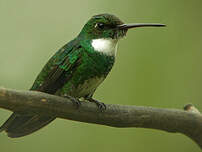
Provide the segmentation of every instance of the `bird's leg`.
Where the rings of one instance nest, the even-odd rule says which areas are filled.
[[[79,99],[72,97],[68,95],[63,95],[63,97],[70,99],[72,103],[76,106],[77,110],[80,106],[81,104],[81,101]]]
[[[91,97],[86,97],[85,99],[90,102],[93,102],[98,106],[99,110],[103,111],[106,110],[106,105],[103,103],[96,100]]]

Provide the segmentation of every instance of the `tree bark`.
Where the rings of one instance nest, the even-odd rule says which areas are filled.
[[[99,124],[114,127],[133,127],[148,128],[157,129],[169,132],[176,133],[181,133],[189,137],[199,145],[202,150],[202,115],[196,110],[189,110],[194,108],[190,105],[186,106],[185,110],[169,109],[158,108],[138,106],[113,105],[107,104],[105,111],[101,112],[94,103],[86,102],[82,102],[79,108],[71,101],[76,99],[69,97],[65,98],[44,93],[40,92],[32,91],[19,91],[10,89],[0,88],[0,107],[8,110],[22,113],[27,114],[32,114],[34,113],[48,115],[53,115],[59,118],[78,121],[82,122]]]

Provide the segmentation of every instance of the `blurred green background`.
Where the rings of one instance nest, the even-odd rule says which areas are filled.
[[[72,39],[79,33],[82,27],[91,16],[97,14],[105,12],[115,14],[127,23],[136,22],[158,22],[167,24],[167,28],[140,28],[129,31],[126,38],[119,43],[119,48],[116,63],[112,71],[105,81],[96,91],[95,97],[105,103],[150,106],[168,108],[177,108],[182,109],[186,103],[192,103],[202,110],[201,100],[202,100],[202,30],[202,0],[196,0],[191,1],[183,0],[176,1],[170,0],[127,0],[123,1],[111,0],[90,0],[86,1],[68,0],[49,1],[47,0],[24,0],[16,1],[0,0],[0,85],[9,88],[26,90],[29,89],[37,75],[47,61],[59,48]],[[8,138],[5,133],[0,133],[0,151],[5,152],[36,152],[46,151],[51,152],[60,151],[95,152],[112,151],[120,152],[124,151],[131,152],[135,151],[140,152],[168,152],[172,151],[185,152],[196,152],[200,151],[196,144],[182,134],[173,134],[155,130],[131,128],[121,129],[58,119],[41,130],[29,136],[17,139]],[[0,109],[0,123],[2,123],[7,119],[11,112]]]

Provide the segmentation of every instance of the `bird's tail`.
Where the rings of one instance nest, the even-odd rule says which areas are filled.
[[[45,126],[54,120],[56,117],[51,116],[37,115],[29,115],[19,114],[15,112],[8,118],[8,119],[0,128],[0,132],[2,131],[6,131],[9,137],[14,138],[25,136],[30,134],[36,131]]]

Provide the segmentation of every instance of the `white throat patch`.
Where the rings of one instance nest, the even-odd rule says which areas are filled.
[[[109,38],[106,39],[102,38],[100,39],[93,39],[91,43],[91,44],[95,51],[101,52],[107,55],[114,55],[115,57],[117,49],[117,44],[118,40]]]

